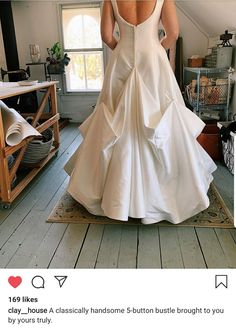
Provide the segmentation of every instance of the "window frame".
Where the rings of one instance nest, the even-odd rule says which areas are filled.
[[[61,43],[63,48],[63,52],[68,53],[68,57],[70,52],[76,52],[81,53],[94,51],[94,52],[98,51],[102,52],[103,66],[103,76],[105,73],[105,69],[107,61],[107,56],[106,49],[105,49],[103,41],[102,42],[102,46],[101,48],[69,49],[65,48],[65,43],[64,38],[63,27],[62,12],[64,8],[72,9],[85,8],[99,8],[100,10],[100,15],[102,15],[102,2],[100,1],[96,1],[96,0],[93,2],[88,2],[90,3],[82,2],[82,1],[78,3],[60,3],[58,7],[59,13],[59,17],[60,35]],[[100,90],[86,90],[68,91],[67,88],[66,79],[66,75],[64,74],[62,75],[63,93],[65,95],[97,95],[102,91]]]

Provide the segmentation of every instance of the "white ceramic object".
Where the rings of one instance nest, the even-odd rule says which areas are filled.
[[[40,54],[40,50],[39,45],[35,44],[30,44],[29,46],[30,50],[30,54],[32,62],[33,63],[39,63],[41,58]]]

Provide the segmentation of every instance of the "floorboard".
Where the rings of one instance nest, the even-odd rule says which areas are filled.
[[[236,245],[235,241],[230,233],[231,232],[225,229],[215,229],[217,237],[227,260],[229,269],[230,268],[236,268]]]
[[[157,226],[143,225],[145,226],[139,226],[138,244],[137,265],[138,268],[161,268],[161,258],[160,249],[159,230]]]
[[[184,264],[181,251],[178,233],[177,231],[178,227],[159,227],[160,239],[161,258],[162,264],[162,268],[184,268]]]
[[[104,229],[104,225],[98,224],[90,224],[90,226],[84,243],[77,262],[76,267],[77,268],[94,268],[96,264],[97,258],[103,235]]]
[[[199,244],[197,236],[194,227],[178,227],[177,232],[183,261],[185,269],[186,268],[205,268],[206,266],[202,252],[201,247],[200,249]]]
[[[214,179],[213,181],[219,192],[224,200],[225,203],[233,216],[234,212],[234,180],[233,176],[229,171],[225,165],[218,161],[216,162],[217,166],[217,170],[213,173]]]
[[[231,233],[233,240],[234,238],[235,244],[236,242],[236,228],[234,229],[230,229],[230,233]]]
[[[47,268],[53,257],[56,251],[56,250],[62,239],[68,226],[68,224],[49,224],[50,226],[47,232],[41,241],[41,242],[38,247],[34,254],[32,256],[27,266],[29,268]]]
[[[117,268],[118,266],[118,262],[120,247],[122,232],[122,225],[106,225],[104,229],[103,237],[101,243],[101,247],[100,247],[95,267],[98,268]]]
[[[204,256],[207,268],[227,268],[228,266],[228,262],[226,258],[216,233],[214,229],[210,228],[196,228],[197,233],[199,240]]]
[[[49,265],[49,268],[62,268],[62,262],[63,264],[63,268],[74,268],[79,253],[85,238],[88,227],[88,224],[69,224],[62,239],[59,244]]]
[[[118,268],[136,268],[137,264],[137,258],[136,260],[137,252],[137,241],[138,227],[136,226],[123,226],[122,228],[122,232],[120,244],[120,248],[118,262]]]
[[[28,267],[28,264],[31,260],[38,248],[48,231],[51,225],[50,223],[42,223],[43,220],[50,214],[56,203],[61,197],[66,187],[64,183],[55,193],[52,200],[45,210],[46,211],[41,212],[36,210],[31,211],[29,216],[27,217],[22,225],[22,229],[21,243],[17,246],[16,242],[17,249],[16,251],[7,265],[8,268],[23,268]],[[13,246],[13,242],[12,238],[10,238],[4,247],[6,249]],[[16,239],[20,240],[20,237],[16,231],[16,236],[14,236],[14,242]],[[30,231],[25,227],[31,227]]]

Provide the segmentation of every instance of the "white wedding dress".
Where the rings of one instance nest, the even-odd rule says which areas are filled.
[[[212,173],[217,167],[196,139],[204,127],[204,123],[186,107],[165,50],[160,43],[158,36],[158,25],[164,0],[157,0],[155,7],[150,17],[143,22],[136,26],[127,22],[120,16],[116,0],[112,0],[114,14],[120,30],[120,40],[111,55],[106,69],[103,86],[94,111],[79,128],[84,139],[76,152],[66,165],[65,170],[71,175],[68,187],[68,193],[91,213],[108,217],[116,220],[127,221],[128,217],[139,218],[146,224],[167,220],[175,224],[179,223],[207,208],[209,204],[207,192],[212,179]]]

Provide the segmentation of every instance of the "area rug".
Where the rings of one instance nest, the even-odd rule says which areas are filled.
[[[90,224],[109,224],[140,225],[142,224],[140,219],[135,219],[131,218],[127,221],[119,221],[110,219],[106,217],[92,215],[81,205],[77,202],[66,192],[59,201],[48,218],[47,222],[54,223],[67,223]],[[163,226],[170,226],[174,227],[179,226],[207,227],[218,228],[233,228],[233,218],[231,214],[220,195],[215,186],[211,184],[208,194],[210,201],[210,205],[207,209],[177,225],[170,223],[166,221],[162,221],[154,225]]]

